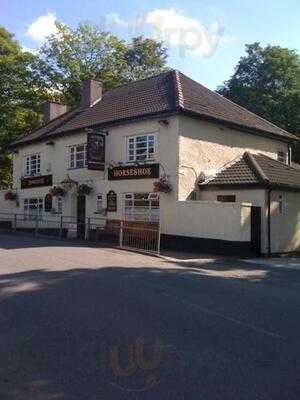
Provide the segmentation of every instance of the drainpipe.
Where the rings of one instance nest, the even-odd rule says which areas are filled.
[[[288,145],[288,165],[291,165],[292,161],[292,149],[291,145]]]
[[[270,258],[271,254],[271,194],[272,190],[270,189],[268,189],[268,195],[267,199],[268,205],[268,255]]]

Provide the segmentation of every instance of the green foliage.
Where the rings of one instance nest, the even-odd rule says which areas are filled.
[[[5,148],[8,143],[20,137],[41,126],[42,122],[41,107],[42,102],[50,99],[60,101],[72,107],[78,104],[83,80],[92,76],[102,81],[106,90],[133,80],[145,78],[161,71],[165,68],[167,54],[161,43],[141,37],[135,38],[129,43],[124,42],[108,32],[103,32],[98,26],[88,23],[81,24],[75,29],[70,28],[63,24],[57,23],[58,35],[52,35],[42,47],[37,55],[23,51],[12,35],[4,28],[0,26],[0,186],[7,188],[11,183],[11,156],[6,152]]]
[[[222,86],[218,88],[218,92],[231,100],[270,121],[288,131],[300,135],[300,57],[295,51],[277,46],[268,46],[264,48],[258,43],[246,45],[246,56],[242,57],[239,62],[232,77]],[[300,153],[296,152],[296,160],[300,161]]]
[[[73,106],[79,102],[82,80],[93,76],[102,82],[106,90],[126,83],[130,81],[145,78],[163,70],[166,63],[166,50],[159,42],[141,37],[135,38],[128,43],[107,32],[103,32],[99,26],[89,23],[82,23],[77,28],[73,29],[61,23],[57,23],[58,34],[50,37],[40,51],[40,58],[48,64],[47,79],[55,91],[61,94],[61,101]]]
[[[18,43],[13,39],[13,35],[8,32],[2,27],[0,27],[0,185],[7,188],[11,182],[11,156],[7,153],[5,148],[8,143],[21,135],[23,135],[40,126],[41,122],[41,117],[39,111],[39,106],[42,100],[47,97],[47,93],[45,89],[45,83],[42,79],[40,73],[42,65],[40,60],[35,56],[28,52],[23,52]]]

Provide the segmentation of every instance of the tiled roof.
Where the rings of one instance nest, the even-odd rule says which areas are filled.
[[[215,177],[201,185],[204,187],[245,186],[250,186],[254,185],[268,187],[277,187],[299,189],[300,191],[300,170],[261,154],[253,154],[246,152],[241,158],[230,165],[220,170]]]
[[[12,143],[12,147],[34,141],[46,139],[68,132],[93,126],[104,126],[114,123],[167,113],[188,113],[201,118],[220,122],[247,131],[263,134],[271,134],[286,140],[292,140],[296,137],[219,95],[187,77],[178,71],[172,70],[147,79],[137,81],[115,89],[105,92],[101,101],[89,108],[78,108],[57,118],[38,130]]]

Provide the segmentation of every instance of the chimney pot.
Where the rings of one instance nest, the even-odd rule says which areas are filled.
[[[81,101],[80,105],[83,107],[88,108],[86,107],[91,107],[95,104],[102,99],[102,83],[92,78],[88,79],[83,82],[81,97]]]
[[[58,103],[51,102],[47,102],[43,104],[43,115],[44,123],[46,124],[53,120],[54,119],[62,115],[67,112],[67,105],[62,104]]]

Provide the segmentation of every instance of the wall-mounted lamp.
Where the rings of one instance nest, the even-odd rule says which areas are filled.
[[[193,167],[185,165],[180,165],[180,168],[184,168],[192,170],[195,176],[196,180],[198,179],[198,176],[196,171]]]
[[[60,182],[60,183],[66,191],[67,191],[71,190],[73,186],[78,186],[78,182],[74,181],[69,175],[68,173],[66,177],[63,181]]]

